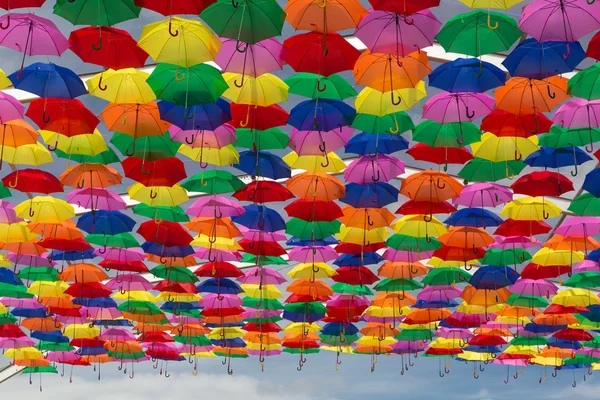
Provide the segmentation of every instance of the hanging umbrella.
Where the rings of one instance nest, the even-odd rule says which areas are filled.
[[[43,98],[61,98],[72,99],[88,93],[85,86],[79,76],[69,69],[50,63],[34,63],[24,68],[23,71],[18,71],[12,74],[8,77],[16,88],[33,94]]]
[[[163,120],[171,123],[183,130],[189,131],[204,130],[214,130],[225,123],[231,121],[232,117],[228,103],[222,99],[218,99],[215,103],[203,104],[192,106],[187,108],[163,100],[157,104],[160,112],[160,116]]]
[[[282,69],[284,64],[283,57],[284,53],[283,46],[275,38],[269,38],[254,44],[247,44],[243,53],[238,52],[236,48],[238,42],[234,39],[222,39],[222,44],[216,57],[215,62],[223,71],[256,77],[260,75]]]
[[[168,0],[163,3],[156,3],[151,0],[134,0],[136,5],[142,7],[152,10],[166,16],[169,16],[173,14],[198,14],[214,1],[210,0]]]
[[[81,101],[74,99],[35,99],[30,103],[26,115],[36,123],[40,129],[50,131],[70,137],[80,134],[87,134],[94,132],[100,121],[91,111],[89,111]]]
[[[556,106],[568,98],[566,87],[567,83],[567,79],[555,76],[544,80],[538,80],[518,77],[508,80],[505,85],[497,89],[494,93],[496,97],[496,108],[519,115],[524,114],[534,114],[540,112],[549,112]],[[514,105],[519,103],[519,107]]]
[[[490,113],[494,107],[494,99],[490,96],[484,94],[472,93],[440,93],[430,98],[423,107],[423,111],[422,118],[432,120],[442,124],[467,121],[480,118]]]
[[[293,0],[288,2],[284,10],[287,15],[286,20],[297,30],[307,30],[326,33],[340,31],[348,29],[355,29],[362,16],[366,11],[359,1],[355,0],[348,1],[332,0],[322,4],[318,4],[307,0]]]
[[[223,74],[223,78],[230,87],[222,95],[238,104],[251,104],[265,107],[277,103],[287,101],[288,86],[282,80],[276,76],[271,74],[264,74],[257,77],[246,76],[227,72]]]
[[[54,13],[62,17],[75,25],[82,25],[111,26],[127,20],[138,18],[141,8],[136,6],[132,0],[118,0],[113,3],[106,0],[95,1],[89,0],[85,0],[74,2],[67,0],[58,0],[54,7]]]
[[[473,58],[459,58],[453,61],[444,63],[439,66],[429,74],[429,85],[450,92],[473,92],[482,93],[486,91],[503,85],[507,79],[505,73],[493,64]]]
[[[112,103],[147,103],[156,99],[156,96],[146,81],[150,74],[131,68],[117,70],[117,71],[109,69],[98,74],[89,79],[86,84],[90,94],[108,101]],[[135,108],[136,104],[128,104],[128,108]]]
[[[482,119],[481,128],[483,131],[490,132],[498,136],[527,137],[534,135],[548,132],[552,125],[552,121],[542,113],[519,115],[499,109],[496,109]]]

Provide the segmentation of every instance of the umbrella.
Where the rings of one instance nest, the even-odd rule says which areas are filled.
[[[345,181],[360,184],[382,182],[387,182],[404,173],[404,164],[399,160],[393,157],[383,154],[376,154],[374,157],[370,156],[363,156],[353,161],[344,172],[344,177]]]
[[[247,76],[229,72],[225,72],[222,77],[230,87],[223,93],[224,97],[229,99],[238,104],[251,104],[265,107],[277,103],[287,101],[288,87],[281,79],[271,73],[263,74],[257,77]]]
[[[85,0],[74,2],[67,0],[58,0],[54,7],[54,13],[66,19],[75,25],[82,25],[111,26],[124,21],[137,18],[142,8],[136,6],[132,0],[118,0],[115,2],[110,2],[106,0],[95,1],[89,0]]]
[[[340,100],[355,96],[357,94],[353,87],[342,77],[335,74],[325,77],[317,74],[305,72],[300,72],[286,79],[285,82],[289,87],[289,92],[295,94],[311,98],[326,98]]]
[[[494,99],[490,96],[484,94],[472,93],[440,93],[430,98],[424,105],[422,118],[426,119],[433,120],[441,124],[466,121],[470,121],[477,119],[490,113],[494,107]]]
[[[26,114],[30,118],[43,130],[51,131],[69,137],[94,132],[100,121],[93,113],[86,108],[82,102],[76,99],[36,99],[31,102]]]
[[[307,0],[294,0],[287,3],[284,10],[287,15],[286,20],[297,30],[307,30],[326,33],[355,28],[363,15],[366,11],[359,1],[355,0],[350,1],[332,0],[322,4],[318,4]]]
[[[429,85],[452,93],[457,92],[476,92],[481,93],[486,91],[503,85],[506,80],[506,74],[493,64],[473,58],[459,58],[453,61],[444,63],[439,66],[429,74]]]
[[[8,77],[16,88],[33,94],[43,98],[62,98],[71,99],[88,93],[81,79],[72,70],[49,63],[35,63],[26,67],[21,71],[15,72]]]
[[[158,103],[158,106],[162,120],[169,122],[186,131],[207,130],[215,130],[225,123],[230,121],[232,117],[230,111],[228,103],[222,99],[218,99],[215,103],[202,104],[189,107],[188,108],[171,103],[164,100]]]
[[[125,109],[136,109],[140,103],[148,103],[157,98],[146,81],[150,74],[131,68],[124,68],[126,69],[116,70],[109,69],[98,74],[89,79],[86,83],[90,94],[108,101],[112,103],[139,103],[137,104],[119,104]],[[111,108],[119,105],[115,104]]]
[[[563,194],[574,190],[572,182],[566,177],[557,172],[541,171],[536,171],[521,177],[511,184],[511,187],[515,193],[531,196],[553,196],[558,197]]]
[[[245,51],[241,53],[236,49],[237,41],[234,39],[222,39],[222,44],[214,62],[224,71],[255,77],[263,74],[272,72],[283,68],[283,57],[284,53],[283,46],[275,38],[269,38],[254,44],[249,44],[245,47]]]
[[[567,79],[555,76],[543,80],[539,80],[527,78],[515,77],[508,80],[504,86],[498,88],[494,93],[496,97],[496,108],[519,115],[526,114],[534,114],[540,112],[549,112],[556,106],[568,98],[567,89]]]
[[[574,96],[589,100],[595,100],[600,98],[600,93],[597,85],[600,74],[600,63],[596,63],[589,67],[580,71],[568,81],[568,93]]]
[[[498,136],[527,137],[540,133],[547,133],[552,125],[552,121],[542,113],[519,115],[499,109],[496,109],[482,119],[481,128],[483,131],[490,132]]]

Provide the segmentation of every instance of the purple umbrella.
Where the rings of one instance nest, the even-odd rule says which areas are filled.
[[[398,341],[392,345],[392,353],[397,354],[409,354],[416,353],[423,350],[427,347],[426,345],[427,341],[407,341],[401,340],[403,341]]]
[[[428,286],[422,289],[420,293],[416,296],[418,300],[423,300],[428,302],[443,301],[447,301],[456,298],[460,297],[462,290],[458,288],[451,285],[442,285],[440,286]]]
[[[387,182],[401,175],[405,172],[404,163],[395,158],[385,154],[377,154],[373,157],[367,155],[352,161],[344,173],[344,178],[346,182],[352,182],[362,185],[380,182]]]
[[[405,318],[406,320],[406,315],[401,315],[390,317],[381,317],[373,316],[366,314],[361,317],[365,322],[373,322],[385,324],[396,325],[396,324],[402,322]]]
[[[456,93],[442,92],[430,98],[424,105],[422,117],[442,124],[449,123],[469,121],[480,118],[490,113],[495,108],[495,101],[493,97],[483,93]]]
[[[330,151],[334,151],[347,145],[355,129],[348,127],[341,127],[343,128],[324,132],[318,131],[304,131],[293,128],[290,136],[289,143],[289,147],[301,156],[306,155],[323,155]]]
[[[389,248],[384,251],[383,256],[386,260],[394,262],[416,262],[422,260],[430,259],[433,255],[433,251],[419,252],[414,252],[401,250],[397,250]]]
[[[555,230],[555,234],[565,237],[569,236],[586,237],[600,235],[600,217],[590,217],[574,216],[567,219]]]
[[[280,349],[260,350],[248,349],[248,354],[255,356],[261,356],[259,355],[266,356],[271,356],[280,355],[283,351]]]
[[[1,200],[0,201],[0,223],[5,224],[10,224],[22,221],[24,219],[17,217],[16,213],[14,210],[14,204]]]
[[[196,318],[183,315],[170,314],[168,318],[169,322],[173,323],[174,324],[203,324],[205,319],[201,318]]]
[[[281,316],[281,310],[271,310],[259,309],[247,308],[240,316],[245,319],[252,318],[261,318],[265,319],[266,318],[277,317]]]
[[[216,213],[224,217],[240,216],[245,213],[245,209],[239,205],[236,201],[220,196],[212,196],[210,197],[206,197],[195,201],[187,210],[188,215],[196,217],[213,217]]]
[[[243,53],[238,50],[239,41],[232,39],[222,39],[222,45],[217,54],[215,62],[224,72],[231,72],[254,77],[277,70],[282,70],[284,63],[284,55],[285,49],[276,39],[270,38],[259,42],[253,45],[247,44]]]
[[[5,93],[0,92],[0,123],[5,123],[5,122],[17,119],[22,119],[24,111],[24,105],[20,103],[17,99]]]
[[[127,205],[123,199],[115,192],[107,189],[95,188],[85,188],[81,189],[77,189],[67,194],[67,201],[80,207],[87,209],[97,210],[116,211],[127,209]]]
[[[56,265],[56,262],[47,260],[47,253],[44,253],[40,256],[14,253],[10,252],[8,255],[8,260],[15,264],[15,268],[18,265],[40,267],[52,267]]]
[[[358,26],[355,34],[367,47],[372,53],[389,53],[404,57],[408,54],[432,45],[435,37],[441,27],[441,23],[429,10],[425,10],[412,14],[409,20],[396,13],[391,12],[370,10],[368,14],[363,17]]]
[[[216,262],[229,261],[239,261],[242,259],[242,255],[236,251],[231,251],[216,249],[200,248],[195,250],[194,256],[201,259],[205,259],[214,258]]]
[[[596,128],[600,127],[600,100],[592,100],[590,101],[583,99],[576,98],[569,101],[560,106],[552,118],[553,122],[566,128],[583,128],[587,127]]]
[[[552,295],[556,294],[558,289],[557,286],[552,283],[542,279],[537,280],[529,279],[520,279],[512,285],[508,286],[508,290],[521,296],[530,296],[549,297]]]
[[[174,125],[169,128],[169,132],[172,140],[187,145],[192,148],[222,148],[228,145],[236,142],[236,135],[235,128],[228,124],[223,124],[215,129],[214,131],[206,130],[198,130],[190,131],[184,130]]]
[[[327,307],[346,307],[353,306],[351,307],[369,306],[370,302],[366,296],[362,296],[343,294],[335,294],[327,303]]]
[[[106,251],[101,248],[96,248],[93,253],[93,254],[106,260],[111,260],[115,261],[122,262],[145,261],[146,257],[145,253],[139,248],[126,248],[110,247],[106,247]]]
[[[299,246],[294,248],[288,253],[288,257],[289,261],[295,261],[301,263],[324,262],[332,261],[338,257],[337,253],[332,247],[328,246]]]
[[[480,183],[473,183],[463,188],[459,197],[452,200],[454,204],[470,207],[494,207],[512,201],[512,193],[508,188],[493,183],[484,182]]]
[[[579,273],[588,272],[600,272],[600,263],[590,260],[584,260],[578,263],[577,263],[573,269],[573,272]]]
[[[241,284],[271,284],[276,285],[284,283],[288,280],[284,277],[278,272],[268,268],[260,268],[256,267],[250,269],[246,271],[245,275],[237,279]]]
[[[535,0],[524,7],[519,22],[519,29],[533,37],[540,42],[557,41],[573,42],[586,35],[600,28],[600,8],[597,6],[590,6],[586,0]]]

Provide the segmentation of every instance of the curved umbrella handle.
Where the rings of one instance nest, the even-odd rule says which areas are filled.
[[[246,127],[249,123],[250,116],[250,112],[248,108],[247,118],[246,116],[246,121],[242,123],[240,120],[240,127]]]
[[[444,189],[446,187],[446,183],[445,183],[438,177],[436,184],[436,186],[440,189]],[[440,185],[440,183],[443,183],[443,185]]]
[[[185,112],[184,117],[188,120],[190,120],[194,118],[195,116],[195,110],[192,109],[192,114],[190,115],[188,115],[188,110],[185,110]]]
[[[399,131],[399,125],[397,120],[395,120],[395,125],[394,129],[390,128],[389,127],[389,132],[393,134],[397,134]]]
[[[428,233],[427,232],[425,236],[425,240],[427,243],[431,243],[432,242],[432,238],[430,237]]]
[[[457,136],[456,141],[456,143],[462,146],[463,145],[465,141],[464,138],[464,134],[462,128],[462,123],[459,122],[460,134],[460,136]]]
[[[587,4],[590,5],[594,4],[595,0],[586,0]]]
[[[91,49],[98,51],[102,49],[103,47],[103,39],[101,36],[99,39],[99,42],[97,46],[96,45],[95,43],[92,43],[91,47],[93,48]]]
[[[552,92],[551,91],[550,87],[551,86],[547,85],[547,90],[548,96],[552,99],[554,99],[556,97],[556,93]]]
[[[321,2],[320,4],[319,0],[315,0],[315,4],[320,8],[325,8],[327,4],[327,0],[323,0],[322,4]]]
[[[507,164],[506,162],[505,172],[506,178],[510,180],[513,180],[515,175],[513,174],[509,174],[508,162]]]
[[[185,74],[179,74],[179,66],[176,67],[175,76],[175,80],[179,82],[183,81],[185,78]]]
[[[323,92],[327,89],[327,85],[325,82],[321,88],[321,82],[318,78],[316,87],[318,92]]]
[[[233,8],[236,8],[236,10],[239,6],[239,2],[235,0],[231,0],[231,5],[232,3]]]
[[[414,25],[415,22],[414,19],[410,20],[408,20],[406,15],[404,13],[403,18],[403,20],[405,24],[410,25]]]
[[[179,35],[179,31],[178,29],[174,31],[172,29],[172,20],[170,20],[168,29],[169,33],[172,37],[177,37]]]
[[[153,188],[152,190],[151,188],[150,193],[149,195],[151,199],[155,199],[157,197],[158,193],[153,191]]]
[[[188,141],[188,138],[190,138],[186,136],[185,141],[188,145],[192,145],[193,144],[195,139],[194,134],[192,134],[191,137],[191,141]]]
[[[515,161],[519,161],[522,160],[523,156],[517,149],[515,149],[514,154],[514,159]]]
[[[585,147],[586,152],[591,153],[594,151],[594,144],[591,140],[589,144],[590,148],[589,146],[589,149],[587,144]]]
[[[49,115],[48,117],[45,110],[42,115],[42,121],[45,123],[49,123],[51,119],[51,118]]]
[[[475,111],[471,110],[471,113],[469,110],[468,106],[466,106],[466,115],[467,119],[472,119],[475,115]]]
[[[28,215],[29,213],[29,217],[34,217],[35,213],[35,211],[30,207],[29,211]]]
[[[324,163],[320,163],[321,167],[325,168],[330,165],[330,160],[327,154],[325,156],[326,162]]]
[[[13,182],[8,182],[8,186],[11,188],[15,188],[16,187],[18,183],[19,177],[18,171],[17,170],[16,178],[13,184]]]
[[[544,208],[543,211],[542,215],[544,219],[548,219],[550,215],[548,215],[550,214],[546,212]]]
[[[574,177],[578,175],[578,167],[576,163],[574,167],[574,171],[570,171],[571,175]]]
[[[9,28],[11,23],[11,17],[10,13],[8,14],[7,15],[7,24],[5,25],[0,24],[0,29],[5,30]]]
[[[234,83],[235,87],[240,88],[244,87],[245,75],[242,74],[241,81],[238,83],[237,77],[234,81]]]
[[[373,172],[372,178],[373,182],[378,182],[380,179],[380,170],[376,170],[377,173],[376,177],[374,173]]]
[[[490,30],[494,30],[498,29],[499,24],[497,20],[495,23],[495,25],[491,25],[491,15],[488,11],[487,25]]]
[[[367,214],[367,222],[369,226],[374,226],[374,222],[371,219],[369,214]]]
[[[390,92],[391,96],[391,103],[395,106],[401,104],[402,99],[399,95],[397,102],[394,95],[394,91],[393,90]]]
[[[80,189],[84,188],[85,186],[85,177],[81,179],[82,180],[77,183],[77,188]]]
[[[57,138],[55,143],[54,146],[50,145],[47,145],[47,149],[52,152],[56,151],[56,150],[58,146],[59,138],[58,140],[58,136],[57,134]]]
[[[481,60],[480,59],[479,70],[476,74],[475,73],[476,78],[480,78],[482,76],[483,72],[483,65]]]
[[[106,91],[107,89],[107,85],[102,86],[103,76],[102,74],[100,77],[100,79],[98,83],[98,88],[102,91]]]
[[[240,53],[244,53],[247,51],[249,44],[247,43],[242,42],[239,40],[237,40],[236,43],[236,51]]]
[[[144,167],[145,164],[144,161],[141,165],[141,173],[144,175],[150,175],[152,171],[152,168],[150,168],[150,169],[146,171]]]

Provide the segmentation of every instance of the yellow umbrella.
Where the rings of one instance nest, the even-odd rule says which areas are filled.
[[[495,322],[508,324],[525,326],[526,324],[531,323],[531,322],[530,318],[526,317],[506,316],[497,316],[495,320],[494,319]]]
[[[390,234],[387,228],[378,228],[370,230],[365,230],[360,228],[348,227],[342,225],[339,233],[335,235],[341,240],[345,242],[359,245],[363,244],[366,245],[374,243],[379,243],[384,242],[388,238]]]
[[[504,304],[498,304],[487,307],[478,305],[471,305],[463,301],[459,306],[456,311],[461,313],[468,314],[486,314],[493,313],[497,312],[503,308]]]
[[[116,70],[109,69],[94,76],[86,82],[90,95],[98,97],[113,103],[136,103],[141,104],[150,102],[156,99],[156,95],[146,81],[150,74],[140,71],[134,68],[124,68],[126,69]]]
[[[464,352],[457,356],[462,360],[477,362],[487,362],[492,360],[496,357],[493,353],[489,353],[469,351],[462,351]]]
[[[538,139],[535,135],[528,138],[514,137],[507,136],[499,137],[491,133],[486,133],[481,136],[481,141],[471,144],[471,148],[474,156],[480,158],[496,162],[516,160],[520,160],[538,150]]]
[[[447,232],[446,228],[436,217],[432,217],[431,221],[428,222],[424,220],[425,215],[406,215],[398,220],[394,225],[393,228],[395,232],[414,237],[420,238],[428,236],[431,237],[437,237]]]
[[[448,338],[437,338],[431,342],[429,346],[431,348],[459,348],[463,347],[467,345],[464,341],[460,339]]]
[[[37,166],[48,163],[53,161],[51,154],[43,144],[37,142],[34,144],[28,144],[17,147],[4,146],[4,151],[2,155],[2,160],[14,165],[26,165]]]
[[[186,145],[182,145],[179,149],[178,152],[194,161],[219,166],[223,166],[231,164],[237,164],[239,161],[239,153],[231,144],[220,148],[209,148],[205,147],[197,148],[192,148]]]
[[[464,266],[466,264],[462,261],[444,260],[437,257],[433,257],[427,261],[426,264],[437,268],[449,267],[450,268],[459,268]],[[466,262],[467,265],[474,265],[479,263],[478,259],[473,259]]]
[[[312,279],[317,278],[321,279],[330,278],[338,274],[336,271],[323,262],[316,262],[314,263],[301,263],[297,265],[289,271],[287,275],[294,279]]]
[[[411,311],[410,307],[406,306],[400,308],[400,309],[392,307],[388,307],[370,306],[365,310],[364,314],[367,315],[380,318],[388,318],[397,317],[401,315],[408,315]]]
[[[234,73],[226,72],[222,75],[230,88],[223,93],[223,97],[229,99],[238,104],[247,104],[266,107],[273,104],[287,101],[288,97],[288,85],[278,77],[272,74],[266,73],[255,77]]]
[[[561,213],[561,209],[553,203],[541,197],[535,197],[527,196],[513,200],[504,206],[499,215],[516,220],[532,220],[539,221],[550,218],[558,217]]]
[[[15,207],[15,211],[18,216],[32,222],[55,223],[59,223],[65,220],[75,217],[74,209],[72,205],[63,200],[48,196],[37,196],[25,201]]]
[[[529,363],[538,365],[559,367],[563,365],[563,360],[560,358],[552,357],[548,357],[534,356],[533,358],[529,359]]]
[[[174,64],[187,67],[214,60],[221,45],[221,42],[214,33],[201,22],[173,16],[167,20],[154,22],[143,27],[138,46],[143,49],[157,62]]]
[[[189,200],[186,190],[181,185],[177,184],[172,187],[164,186],[145,186],[140,183],[136,183],[127,188],[130,198],[152,207],[159,207],[163,206],[168,207],[174,207]]]
[[[224,250],[234,251],[243,249],[237,242],[235,239],[229,238],[216,237],[216,238],[203,234],[201,234],[193,238],[195,239],[189,245],[196,247],[200,247]]]
[[[511,7],[524,1],[525,0],[458,0],[469,8],[492,9],[499,9],[506,10]]]
[[[2,304],[0,302],[0,314],[6,314],[8,311],[6,307]]]
[[[154,295],[149,292],[145,291],[125,291],[123,294],[121,291],[117,291],[111,295],[112,298],[118,300],[125,300],[123,301],[131,300],[140,301],[157,302],[158,300]]]
[[[39,131],[45,143],[58,143],[57,148],[65,153],[88,156],[94,156],[108,150],[106,143],[100,131],[96,130],[92,133],[68,137],[58,133],[44,130]]]
[[[37,359],[44,358],[43,352],[34,347],[26,347],[22,348],[11,348],[5,351],[4,354],[5,357],[15,359]]]
[[[522,345],[511,345],[504,350],[503,353],[508,354],[516,354],[531,355],[535,356],[539,354],[541,346],[535,345],[528,345],[530,346]]]
[[[6,256],[2,254],[0,254],[0,267],[9,267],[13,266],[13,263],[7,260]],[[1,311],[0,314],[2,313]]]
[[[209,339],[227,339],[240,338],[245,335],[245,331],[238,327],[218,327],[214,328],[208,336]]]
[[[355,342],[360,345],[373,346],[380,346],[378,345],[384,346],[388,346],[393,344],[397,342],[397,340],[392,337],[381,338],[377,337],[370,337],[364,336],[362,337]]]
[[[160,292],[156,298],[158,301],[181,302],[196,302],[202,299],[199,294],[190,293],[186,293],[170,292],[166,291],[164,292]]]
[[[585,259],[585,254],[579,251],[559,250],[555,250],[545,247],[543,247],[535,253],[532,258],[532,263],[538,264],[544,266],[568,265],[582,261]]]
[[[247,342],[247,344],[246,348],[250,350],[259,350],[264,351],[280,349],[282,345],[278,344],[269,344],[259,343]]]
[[[250,297],[255,298],[270,299],[274,299],[281,298],[282,294],[276,286],[272,285],[262,285],[262,286],[255,284],[242,284],[241,286],[244,291],[244,295]]]
[[[12,82],[8,79],[6,74],[1,68],[0,71],[0,90],[13,86]]]
[[[26,222],[17,222],[10,224],[0,224],[0,242],[5,243],[17,243],[28,242],[34,239],[38,235],[31,232]]]
[[[342,171],[346,168],[346,164],[338,155],[333,152],[329,152],[326,156],[316,155],[311,155],[299,156],[296,152],[292,152],[283,157],[283,160],[292,168],[302,169],[314,173],[337,173]]]
[[[370,114],[378,116],[382,116],[400,111],[405,111],[411,108],[427,95],[424,82],[420,80],[414,88],[398,89],[394,90],[394,97],[401,99],[398,105],[392,103],[390,92],[383,92],[367,87],[362,90],[355,99],[355,105],[357,113]]]
[[[312,333],[320,332],[322,328],[318,324],[314,323],[298,322],[294,322],[289,324],[283,328],[283,332],[288,333],[306,333],[304,332]]]
[[[189,352],[185,352],[179,353],[183,356],[189,357],[208,358],[212,358],[216,357],[216,356],[213,351],[194,351],[194,353]]]
[[[55,298],[62,297],[64,293],[69,287],[68,283],[61,281],[52,282],[42,281],[36,281],[31,283],[27,291],[30,295],[31,294],[35,295],[39,297],[51,297]]]
[[[600,298],[594,293],[589,290],[578,288],[569,288],[571,289],[564,290],[555,295],[552,299],[552,304],[556,304],[568,307],[586,307],[591,305],[600,304]]]
[[[63,334],[74,339],[87,339],[94,338],[101,333],[101,329],[94,325],[90,326],[90,324],[72,324],[65,327]]]
[[[433,322],[422,324],[411,324],[401,323],[399,327],[400,328],[406,330],[416,330],[433,329],[437,329],[439,322],[437,321],[431,321]]]

